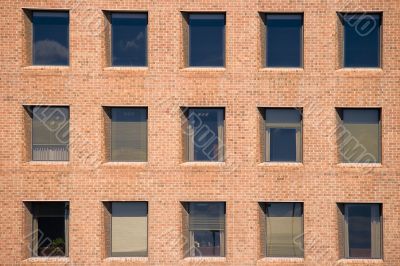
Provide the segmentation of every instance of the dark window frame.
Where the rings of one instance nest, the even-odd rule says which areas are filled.
[[[29,12],[29,18],[31,22],[31,27],[32,32],[31,37],[30,43],[31,41],[31,65],[34,66],[42,66],[63,67],[69,67],[71,62],[71,52],[70,45],[71,47],[70,38],[70,10],[68,9],[28,9],[25,11]],[[35,63],[35,51],[34,47],[35,33],[35,26],[33,21],[33,17],[35,12],[57,13],[67,13],[68,15],[68,29],[67,33],[68,53],[68,60],[67,64],[39,64]]]
[[[304,12],[262,12],[262,16],[264,28],[264,31],[265,37],[263,38],[265,42],[264,47],[265,51],[263,51],[264,56],[263,61],[263,67],[265,68],[278,69],[283,69],[287,68],[292,69],[304,69],[304,36]],[[301,32],[300,47],[300,53],[301,51],[300,60],[300,65],[298,66],[269,66],[268,63],[268,35],[267,16],[269,15],[301,15],[302,20],[302,24],[300,32]]]
[[[149,51],[149,47],[148,43],[149,39],[148,28],[149,18],[148,11],[128,11],[124,10],[118,11],[119,10],[111,11],[106,11],[106,15],[108,16],[110,26],[109,35],[110,33],[109,42],[110,47],[109,50],[109,54],[110,62],[109,60],[110,67],[132,68],[144,68],[148,67]],[[146,37],[145,58],[145,64],[143,65],[117,65],[113,63],[113,32],[112,15],[115,14],[141,14],[146,15]]]
[[[205,12],[197,11],[199,12],[184,12],[184,16],[187,16],[187,22],[188,32],[187,41],[186,62],[185,62],[187,67],[192,68],[225,68],[226,66],[226,20],[227,16],[225,11]],[[223,46],[222,56],[223,64],[220,66],[201,66],[191,65],[190,49],[191,45],[191,36],[190,21],[190,17],[192,14],[197,15],[223,15],[224,17],[223,38]]]
[[[366,69],[370,68],[375,69],[382,69],[383,65],[383,11],[373,11],[371,12],[337,12],[337,14],[339,21],[339,26],[342,27],[341,32],[342,36],[341,37],[342,42],[340,46],[342,47],[340,53],[341,61],[340,59],[341,68],[345,68],[344,69],[348,68],[350,69],[355,68]],[[379,32],[379,61],[378,66],[346,66],[345,63],[345,33],[344,16],[349,15],[365,15],[379,15],[380,19]]]

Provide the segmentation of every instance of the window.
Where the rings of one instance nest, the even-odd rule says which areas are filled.
[[[32,217],[32,256],[68,256],[68,216],[69,206],[68,202],[34,202],[29,204]]]
[[[342,30],[343,34],[343,67],[380,67],[381,54],[380,50],[381,42],[381,14],[377,13],[339,13],[339,18],[343,28]]]
[[[189,66],[194,67],[223,67],[225,63],[225,14],[217,13],[191,13],[188,20],[189,28]]]
[[[147,202],[111,202],[111,256],[118,257],[140,257],[147,256],[147,223],[148,209]]]
[[[266,67],[302,67],[303,62],[303,14],[265,14],[266,38]]]
[[[304,243],[303,220],[303,203],[297,203],[265,203],[266,227],[266,257],[304,257]]]
[[[381,161],[380,150],[380,109],[356,109],[350,108],[348,109],[338,109],[338,113],[341,123],[338,129],[338,137],[340,158],[342,163],[378,163]]]
[[[32,114],[32,161],[69,161],[69,107],[55,106],[33,106],[30,110]]]
[[[69,13],[66,11],[32,11],[33,41],[33,52],[32,50],[33,58],[33,65],[69,65]]]
[[[224,256],[225,252],[224,248],[225,244],[224,242],[225,220],[225,202],[191,202],[189,203],[184,203],[186,219],[185,221],[188,225],[187,228],[189,236],[189,245],[188,256],[194,257],[205,256]]]
[[[266,108],[265,111],[266,145],[265,160],[273,162],[275,161],[288,162],[300,162],[302,159],[302,111],[294,108]]]
[[[344,254],[345,258],[370,258],[375,259],[382,258],[382,223],[381,204],[339,204],[339,211],[343,228],[343,236],[340,237],[344,240]]]
[[[126,13],[111,13],[110,15],[111,21],[112,49],[112,66],[147,66],[147,26],[148,22],[147,13]]]
[[[188,108],[185,113],[186,114],[187,126],[185,133],[187,160],[190,161],[224,161],[224,109],[222,108]]]
[[[112,107],[111,112],[111,161],[147,161],[147,108],[137,107]]]

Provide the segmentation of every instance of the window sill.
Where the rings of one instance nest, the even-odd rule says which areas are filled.
[[[226,71],[226,68],[224,67],[185,67],[181,69],[181,71],[186,72],[198,72],[196,71],[203,72],[222,72]]]
[[[142,166],[147,166],[148,164],[148,162],[118,162],[108,161],[110,162],[105,162],[101,165],[108,166],[139,166],[137,167]]]
[[[304,263],[304,258],[296,257],[266,257],[259,260],[260,262],[273,263]]]
[[[346,259],[344,258],[337,261],[337,264],[363,264],[367,265],[374,264],[382,264],[384,263],[383,259]]]
[[[365,76],[376,75],[378,76],[383,74],[384,72],[382,68],[339,68],[341,69],[336,69],[336,73],[346,75],[356,75]]]
[[[380,168],[384,166],[380,163],[340,163],[336,165],[339,167],[348,168]]]
[[[70,261],[69,257],[33,257],[23,260],[23,262],[32,263],[58,263],[56,262],[63,263],[67,263]]]
[[[22,69],[27,70],[69,70],[70,68],[69,64],[68,66],[61,65],[59,66],[53,65],[28,65],[30,66],[26,66],[22,67]]]
[[[148,71],[148,67],[146,66],[110,66],[103,69],[106,71],[134,71],[143,72]]]
[[[102,260],[105,262],[148,262],[148,257],[109,257]]]
[[[287,166],[292,167],[302,167],[305,165],[301,162],[263,162],[259,164],[258,165],[258,166],[265,167]]]
[[[211,162],[205,161],[195,161],[193,162],[187,162],[181,163],[181,165],[186,167],[186,166],[190,167],[195,166],[224,166],[225,164],[225,162],[219,162],[209,161]]]
[[[208,263],[213,263],[213,262],[217,263],[226,262],[226,257],[187,257],[182,260],[185,262],[195,262],[199,263],[203,262]]]
[[[264,72],[300,72],[304,72],[304,68],[302,67],[264,67],[259,69],[261,70],[259,71]]]
[[[26,164],[31,165],[69,165],[70,163],[70,161],[29,161],[27,162],[26,163]]]

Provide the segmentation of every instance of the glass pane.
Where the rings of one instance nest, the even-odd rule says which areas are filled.
[[[304,253],[303,242],[303,210],[302,203],[268,203],[266,206],[267,249],[267,257],[303,257]]]
[[[349,247],[349,257],[364,257],[368,258],[371,257],[371,209],[370,205],[361,205],[349,205],[347,209],[348,223]]]
[[[270,128],[270,161],[296,161],[296,129],[280,128]]]
[[[32,246],[37,246],[37,255],[34,251],[34,255],[41,256],[66,256],[66,231],[65,202],[61,203],[34,203],[33,206],[34,228],[33,235],[34,236],[33,240],[37,242]]]
[[[344,28],[344,67],[380,67],[380,38],[381,16],[378,14],[341,14]]]
[[[111,13],[112,35],[112,66],[147,66],[147,14],[143,13]]]
[[[33,34],[33,65],[69,65],[69,12],[39,11],[32,12]]]
[[[69,107],[48,107],[44,106],[42,107],[33,107],[32,112],[33,117],[32,124],[32,160],[53,161],[67,161],[69,156],[68,148],[69,144]]]
[[[267,40],[266,48],[266,66],[271,67],[302,67],[302,38],[303,16],[302,14],[266,14],[265,24],[266,22],[266,42]]]
[[[266,109],[266,119],[267,123],[271,124],[274,123],[283,123],[287,124],[292,123],[298,123],[300,126],[301,119],[301,115],[302,115],[300,110],[291,108],[286,109],[282,108],[277,108],[275,109],[270,108]]]
[[[194,256],[221,256],[221,232],[219,231],[213,231],[209,230],[211,231],[194,231],[192,232],[193,236],[193,242],[191,246],[194,248]]]
[[[112,140],[111,147],[111,157],[112,161],[147,161],[147,108],[112,108],[112,129],[111,136]]]
[[[343,120],[344,130],[339,137],[341,157],[343,162],[362,163],[372,163],[380,161],[380,128],[379,124],[380,118],[380,113],[379,109],[343,109]]]
[[[225,48],[224,50],[225,42],[225,14],[189,14],[189,28],[190,26],[189,35],[189,66],[199,66],[224,67]]]
[[[223,148],[224,109],[203,109],[190,109],[188,117],[189,125],[189,141],[189,160],[196,161],[216,161],[221,160],[221,151]]]
[[[194,203],[189,203],[189,226],[190,230],[224,230],[225,224],[225,203],[219,202],[217,203],[198,202]]]
[[[111,234],[112,238],[112,256],[126,257],[129,256],[147,256],[147,215],[148,211],[146,202],[112,202],[112,230]]]

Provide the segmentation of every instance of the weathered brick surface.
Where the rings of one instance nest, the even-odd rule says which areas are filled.
[[[226,258],[201,261],[201,265],[400,265],[400,181],[400,168],[398,160],[400,151],[400,37],[400,2],[396,0],[333,0],[264,0],[206,0],[202,1],[164,0],[151,1],[75,0],[2,0],[0,10],[0,63],[0,265],[7,265],[184,265],[196,265],[200,260],[183,258],[182,219],[181,201],[227,201]],[[382,166],[344,166],[338,163],[337,145],[334,130],[336,124],[335,107],[382,107]],[[341,260],[338,235],[337,202],[383,202],[384,232],[384,260],[374,261]],[[27,257],[24,201],[32,200],[70,200],[70,258],[61,260],[34,260]],[[105,248],[103,201],[136,200],[149,201],[149,255],[147,259],[113,260],[104,258]],[[374,70],[338,70],[339,57],[337,11],[383,11],[383,68]],[[262,258],[258,201],[303,201],[305,225],[305,258],[292,260]],[[28,161],[27,151],[28,143],[24,105],[36,104],[70,105],[71,154],[69,163],[44,163]],[[225,107],[226,125],[226,162],[211,164],[183,163],[180,110],[181,106],[212,106]],[[148,163],[106,163],[104,107],[113,105],[149,106],[149,146]],[[70,67],[34,67],[27,64],[30,53],[27,44],[30,34],[22,8],[49,8],[70,9]],[[226,11],[226,69],[184,69],[182,11]],[[261,164],[259,115],[258,107],[277,107],[281,106],[303,107],[303,164]],[[149,12],[148,40],[149,66],[143,69],[107,67],[107,34],[103,31],[107,24],[102,10],[145,10]],[[262,31],[259,12],[304,12],[304,70],[262,69]]]

